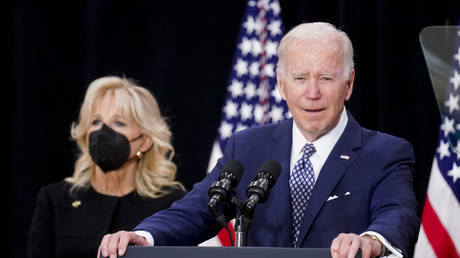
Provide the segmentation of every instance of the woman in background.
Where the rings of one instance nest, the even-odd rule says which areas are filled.
[[[90,84],[80,111],[79,120],[71,126],[71,136],[76,142],[81,153],[75,164],[73,176],[66,178],[62,181],[42,187],[38,195],[28,238],[28,254],[30,258],[39,257],[93,257],[97,251],[100,241],[105,234],[133,228],[144,218],[159,210],[167,208],[176,200],[180,199],[185,194],[183,185],[174,180],[176,172],[176,166],[172,161],[174,150],[171,144],[171,133],[164,119],[161,115],[157,102],[150,92],[127,79],[116,77],[103,77]]]

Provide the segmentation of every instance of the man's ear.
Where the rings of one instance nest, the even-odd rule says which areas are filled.
[[[277,87],[280,94],[283,100],[286,100],[285,95],[284,89],[284,85],[282,80],[282,76],[281,76],[279,71],[277,67],[276,71],[277,81]]]
[[[350,98],[352,94],[354,81],[355,77],[355,70],[353,69],[350,74],[350,76],[346,83],[346,88],[347,86],[345,99],[347,102]]]

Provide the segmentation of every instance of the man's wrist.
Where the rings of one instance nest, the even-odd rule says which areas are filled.
[[[374,241],[378,243],[381,248],[380,250],[381,250],[377,257],[388,256],[390,253],[388,249],[386,247],[380,240],[376,235],[369,234],[365,234],[364,236],[369,238]]]
[[[142,230],[138,230],[133,232],[140,236],[146,239],[146,240],[149,244],[153,246],[154,244],[154,240],[152,235],[147,231]]]

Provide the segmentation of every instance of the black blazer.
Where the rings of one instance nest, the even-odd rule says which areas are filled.
[[[121,197],[108,196],[98,193],[91,187],[85,190],[79,190],[69,195],[70,184],[63,182],[46,185],[40,189],[30,227],[28,239],[28,258],[77,257],[95,257],[101,240],[104,235],[122,230],[131,230],[143,219],[160,210],[167,208],[176,200],[182,198],[184,193],[181,189],[169,188],[170,193],[160,198],[154,199],[141,197],[134,192]]]

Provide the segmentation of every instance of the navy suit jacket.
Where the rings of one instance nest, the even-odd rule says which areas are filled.
[[[412,147],[407,141],[382,133],[361,128],[348,112],[348,124],[326,161],[314,186],[310,202],[306,210],[299,240],[302,247],[329,247],[333,239],[340,233],[360,233],[370,230],[380,233],[393,245],[401,249],[406,256],[411,250],[417,237],[419,225],[419,219],[416,214],[416,201],[413,189],[412,177],[414,160]],[[156,245],[196,245],[215,235],[221,228],[215,221],[207,206],[209,200],[208,191],[212,183],[217,180],[221,170],[228,160],[236,159],[244,165],[244,172],[234,194],[243,202],[247,197],[245,191],[263,162],[270,159],[278,161],[282,167],[281,175],[271,190],[266,201],[256,207],[253,221],[247,236],[248,246],[290,247],[293,241],[292,232],[289,180],[293,119],[276,124],[251,128],[234,134],[228,141],[223,156],[209,175],[195,186],[183,199],[174,203],[170,208],[145,219],[135,230],[146,230],[152,233]],[[237,211],[229,205],[225,210],[228,217],[234,217]],[[329,196],[339,197],[328,201]]]

